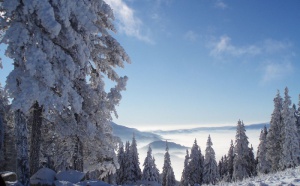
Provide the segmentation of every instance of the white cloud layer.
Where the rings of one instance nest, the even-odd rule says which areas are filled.
[[[115,17],[117,22],[118,29],[121,33],[125,33],[126,35],[134,37],[142,41],[153,44],[152,43],[154,42],[150,39],[150,37],[142,33],[143,22],[138,18],[134,15],[134,10],[127,5],[123,0],[106,0],[105,2],[110,5],[114,12]]]

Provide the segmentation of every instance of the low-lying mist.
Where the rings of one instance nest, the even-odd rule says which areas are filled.
[[[209,133],[213,142],[213,146],[216,156],[216,161],[219,161],[223,155],[227,155],[230,145],[232,139],[234,144],[235,138],[236,130],[214,130],[208,131],[210,130],[202,131],[196,130],[195,132],[191,131],[187,132],[175,133],[158,133],[164,139],[184,146],[191,147],[196,139],[199,146],[200,146],[202,155],[205,155],[206,144]],[[180,180],[183,167],[184,163],[184,159],[186,152],[182,149],[174,149],[170,148],[171,161],[175,176],[177,180]],[[252,129],[246,131],[246,135],[247,135],[249,139],[249,148],[252,144],[255,156],[259,142],[260,129]],[[155,157],[157,168],[162,172],[163,163],[164,159],[164,155],[165,151],[160,149],[155,149],[152,149],[152,153]],[[140,161],[142,169],[142,166],[147,153],[145,148],[141,149],[145,144],[138,144]]]

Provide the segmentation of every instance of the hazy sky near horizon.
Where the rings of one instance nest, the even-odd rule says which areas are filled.
[[[117,123],[131,127],[147,127],[160,128],[169,127],[184,128],[188,126],[202,126],[206,124],[230,124],[235,125],[239,118],[246,124],[269,121],[273,108],[273,99],[278,88],[283,96],[284,87],[288,86],[294,103],[298,104],[298,97],[300,90],[299,78],[300,55],[300,1],[296,0],[285,1],[277,0],[253,1],[195,0],[105,0],[114,10],[116,19],[115,23],[118,33],[114,35],[131,57],[132,63],[119,70],[120,74],[129,76],[127,91],[123,93],[123,98],[118,109],[119,118],[113,120]],[[4,84],[5,78],[11,69],[10,61],[4,58],[3,63],[4,69],[0,69],[0,83]],[[5,49],[2,45],[1,50],[1,58]]]

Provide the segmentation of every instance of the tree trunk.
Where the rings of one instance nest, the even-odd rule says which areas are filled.
[[[29,159],[30,167],[30,174],[31,176],[39,170],[40,166],[40,158],[41,138],[41,130],[43,118],[42,117],[43,108],[42,106],[40,107],[38,102],[37,102],[33,105],[32,122],[31,129],[30,148],[30,155]]]
[[[9,112],[7,119],[8,118],[5,123],[4,145],[4,158],[5,164],[4,162],[5,171],[17,172],[16,171],[16,140],[14,123],[13,118],[14,117],[13,113]]]
[[[74,161],[73,164],[74,169],[79,171],[83,172],[83,149],[82,144],[77,135],[75,138],[75,144],[73,160]]]
[[[76,133],[75,140],[75,144],[73,160],[73,165],[74,169],[79,171],[83,172],[83,147],[82,143],[79,138],[77,134]],[[74,114],[76,121],[77,125],[77,129],[80,122],[80,116],[78,114]]]
[[[20,110],[16,110],[18,111],[15,111],[15,119],[14,117],[15,125],[16,139],[17,159],[17,168],[16,166],[17,171],[16,172],[18,176],[18,181],[19,181],[25,186],[29,186],[30,182],[30,171],[28,161],[28,140],[27,142],[28,134],[27,123],[24,115]]]
[[[0,171],[4,171],[5,169],[4,153],[4,140],[5,128],[4,123],[2,118],[4,118],[1,112],[0,113]]]

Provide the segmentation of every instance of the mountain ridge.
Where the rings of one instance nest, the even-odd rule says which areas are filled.
[[[177,134],[182,133],[188,133],[202,131],[208,131],[225,130],[236,130],[236,126],[221,126],[219,127],[215,126],[217,127],[197,127],[188,129],[184,129],[166,130],[160,130],[146,131],[156,134],[164,134],[173,133]],[[266,127],[269,128],[269,122],[264,122],[266,123],[261,123],[255,124],[245,125],[245,129],[248,130],[254,130],[263,129],[264,126],[268,126]]]

